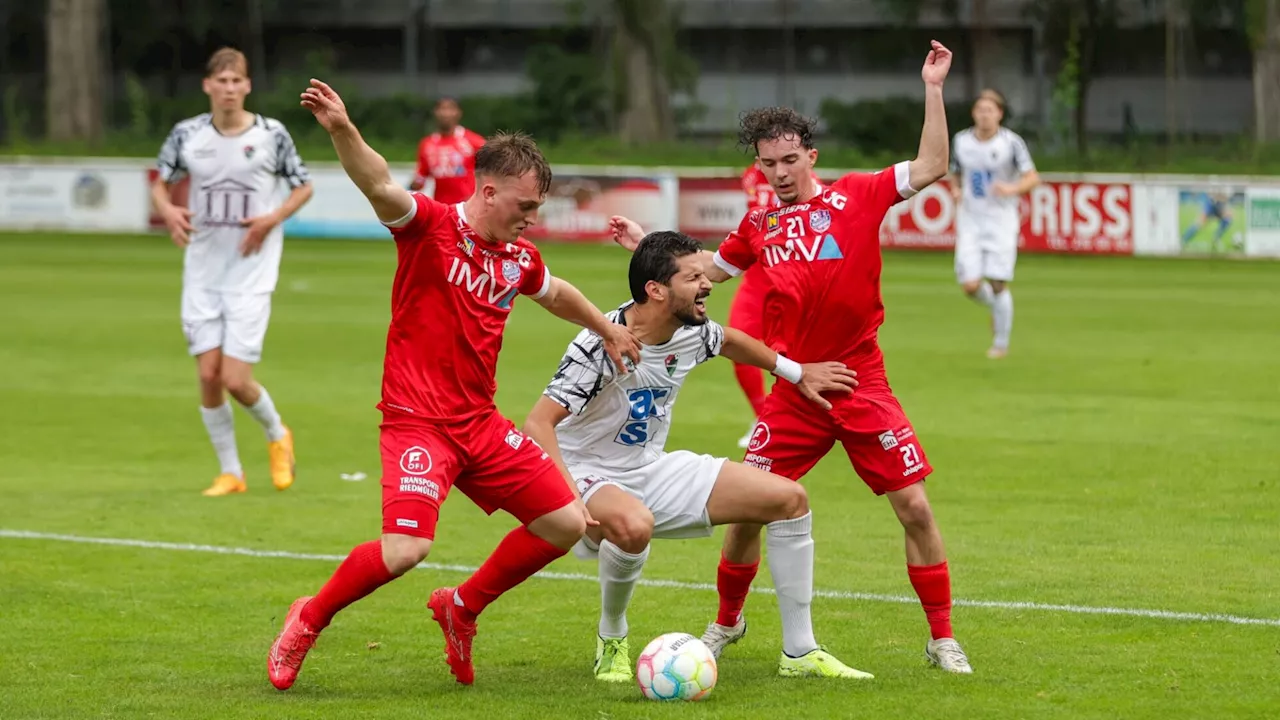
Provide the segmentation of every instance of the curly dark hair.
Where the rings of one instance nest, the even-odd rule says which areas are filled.
[[[748,111],[741,116],[738,142],[739,146],[754,153],[758,151],[758,142],[766,140],[774,140],[787,136],[795,136],[803,148],[809,150],[814,148],[813,136],[817,127],[817,121],[804,116],[794,109],[785,107],[766,107]]]

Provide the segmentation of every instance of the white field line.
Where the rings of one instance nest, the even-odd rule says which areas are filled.
[[[1092,615],[1124,616],[1177,621],[1221,623],[1280,627],[1280,618],[1256,618],[1217,613],[1198,613],[1151,609],[1054,604],[1020,601],[993,601],[954,599],[953,604],[958,607],[967,607]],[[0,538],[99,545],[278,559],[341,562],[346,556],[206,545],[174,543],[123,538],[91,537],[0,528]],[[916,597],[832,590],[815,590],[815,597],[844,600],[910,604],[918,603]],[[641,578],[639,585],[705,591],[715,591],[715,584]],[[596,575],[545,571],[535,574],[536,578],[567,581],[597,582]],[[477,569],[470,566],[424,562],[418,568],[447,572],[470,573]],[[753,586],[752,593],[775,594],[771,588]]]

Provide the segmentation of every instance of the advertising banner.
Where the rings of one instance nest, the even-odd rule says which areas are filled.
[[[141,232],[146,230],[149,200],[146,179],[138,165],[123,163],[58,162],[54,163],[0,163],[0,228],[16,230],[34,230],[49,229],[86,231]]]
[[[677,203],[664,189],[663,179],[657,176],[608,176],[565,173],[554,175],[550,191],[540,211],[538,223],[526,230],[525,235],[530,240],[552,240],[576,242],[608,242],[611,236],[609,221],[613,215],[623,215],[634,220],[647,229],[672,228],[676,222],[670,209]]]
[[[1046,181],[1020,199],[1021,228],[1020,251],[1031,252],[1132,255],[1135,231],[1132,186],[1125,183],[1066,182]],[[892,207],[881,227],[881,245],[890,248],[954,249],[957,205],[948,182],[944,180],[930,186],[907,202]]]

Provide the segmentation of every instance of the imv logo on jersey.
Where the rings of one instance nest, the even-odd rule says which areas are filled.
[[[498,276],[492,259],[484,258],[481,263],[482,270],[478,275],[474,273],[474,263],[459,257],[454,257],[447,278],[450,283],[464,289],[476,297],[502,309],[509,309],[518,291],[507,278]],[[519,272],[513,273],[508,270],[505,275],[519,280]]]
[[[844,259],[835,237],[829,233],[809,240],[802,238],[787,239],[783,244],[766,245],[763,249],[766,265],[770,267],[794,260],[802,260],[809,262]]]

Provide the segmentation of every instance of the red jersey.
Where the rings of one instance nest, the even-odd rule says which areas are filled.
[[[540,298],[550,289],[551,276],[535,246],[523,238],[501,245],[490,244],[468,226],[462,204],[446,205],[414,192],[415,208],[404,220],[389,224],[397,245],[398,265],[392,290],[392,310],[384,366],[381,410],[436,422],[463,420],[495,409],[496,369],[504,328],[517,293]]]
[[[435,179],[434,200],[449,204],[465,201],[474,193],[475,185],[474,175],[476,150],[485,144],[485,137],[457,125],[452,133],[444,134],[437,132],[423,138],[419,145],[416,175],[414,179],[416,186],[421,186],[429,176]]]
[[[915,194],[909,184],[909,167],[905,162],[876,173],[849,173],[807,202],[749,211],[737,230],[729,235],[714,255],[717,266],[735,277],[758,263],[763,266],[772,285],[765,302],[764,342],[797,362],[842,361],[858,372],[861,384],[883,376],[883,359],[876,336],[884,316],[880,290],[881,261],[879,230],[886,212],[894,204]]]

